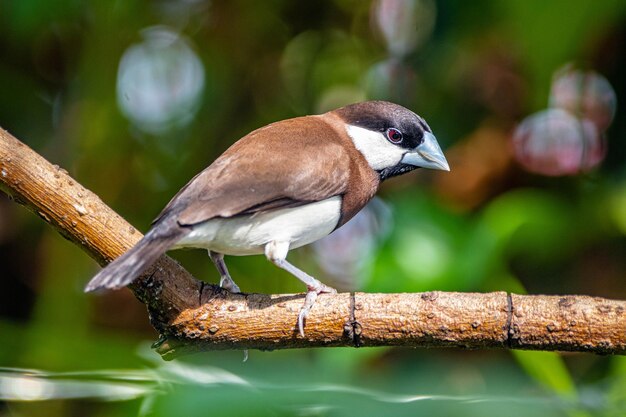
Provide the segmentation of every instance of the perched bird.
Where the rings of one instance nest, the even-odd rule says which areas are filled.
[[[332,293],[336,291],[286,261],[288,250],[311,243],[329,234],[350,220],[375,194],[383,180],[422,167],[449,171],[448,164],[431,130],[424,119],[402,106],[383,101],[369,101],[350,105],[319,115],[300,117],[276,122],[249,133],[234,144],[179,191],[154,221],[151,228],[135,246],[99,272],[86,286],[86,292],[103,288],[116,289],[129,284],[169,249],[188,247],[206,248],[221,277],[219,285],[232,292],[241,292],[230,275],[224,262],[224,255],[246,255],[263,254],[275,265],[291,273],[307,286],[307,293],[297,321],[302,336],[304,321],[320,293]]]

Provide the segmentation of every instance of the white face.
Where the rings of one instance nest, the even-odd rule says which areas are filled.
[[[362,153],[372,169],[378,171],[395,166],[400,163],[402,159],[408,150],[399,146],[393,144],[387,140],[384,132],[378,132],[351,125],[347,125],[347,131],[357,149]]]

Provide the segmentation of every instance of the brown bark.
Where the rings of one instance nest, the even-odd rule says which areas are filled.
[[[50,163],[31,149],[4,130],[0,128],[0,188],[12,197],[16,202],[25,206],[59,231],[61,235],[79,246],[101,265],[105,265],[132,247],[143,235],[99,199],[99,197],[79,184],[64,169]],[[198,294],[201,283],[194,279],[184,268],[167,256],[163,256],[132,285],[131,289],[137,297],[148,306],[152,324],[159,332],[167,333],[166,324],[186,309],[198,306]]]
[[[484,294],[439,292],[404,294],[372,294],[358,293],[324,294],[319,297],[306,323],[304,339],[297,333],[296,316],[303,302],[303,294],[287,295],[231,294],[213,285],[199,282],[168,256],[164,256],[129,288],[146,305],[152,323],[162,336],[155,349],[166,359],[188,352],[216,349],[270,349],[331,346],[402,346],[425,347],[504,348],[544,350],[583,351],[605,354],[626,354],[626,302],[581,296],[534,296],[509,294],[502,292]],[[141,238],[141,234],[107,206],[94,194],[80,185],[64,170],[50,163],[0,128],[0,188],[52,225],[64,236],[77,244],[102,265],[125,252]]]

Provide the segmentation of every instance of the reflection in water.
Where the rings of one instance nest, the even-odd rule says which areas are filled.
[[[245,377],[221,368],[187,363],[179,361],[164,362],[155,357],[155,368],[124,370],[108,370],[85,372],[51,372],[14,368],[0,368],[0,401],[17,402],[31,402],[53,400],[90,399],[97,401],[123,401],[137,399],[142,400],[139,415],[152,415],[159,409],[158,415],[170,415],[166,411],[185,403],[188,409],[202,410],[209,406],[213,414],[241,415],[238,411],[256,410],[257,415],[283,415],[287,411],[300,415],[327,415],[329,410],[333,410],[333,415],[377,415],[375,410],[384,410],[385,414],[397,412],[401,415],[408,415],[406,405],[420,403],[420,409],[458,410],[473,404],[470,415],[481,415],[480,410],[508,410],[514,415],[528,415],[518,411],[531,410],[547,413],[539,415],[561,416],[568,411],[585,409],[585,404],[577,401],[568,401],[556,396],[531,394],[527,389],[520,396],[519,387],[511,386],[511,391],[498,394],[454,395],[407,392],[411,388],[384,391],[351,384],[338,384],[302,377],[294,378],[293,369],[269,372],[262,377]],[[598,398],[599,392],[588,389],[581,392],[581,398],[593,397],[599,400],[592,407],[597,410],[607,407],[606,397]],[[274,383],[276,375],[280,383]]]
[[[153,373],[149,371],[138,371],[115,370],[108,371],[56,373],[16,368],[0,368],[0,400],[9,401],[40,401],[58,399],[95,398],[110,401],[130,400],[143,397],[158,390]]]
[[[81,372],[61,372],[57,373],[17,368],[0,368],[0,401],[40,401],[56,399],[74,399],[89,398],[108,401],[121,401],[169,393],[171,386],[221,386],[265,392],[269,395],[273,391],[316,394],[321,393],[345,394],[366,398],[373,401],[394,404],[403,404],[424,401],[438,401],[467,403],[490,402],[503,402],[540,403],[561,401],[555,398],[479,395],[440,395],[396,394],[353,386],[336,384],[313,383],[309,385],[279,384],[248,380],[223,369],[207,366],[193,366],[178,362],[167,362],[157,369],[131,370],[116,370]]]

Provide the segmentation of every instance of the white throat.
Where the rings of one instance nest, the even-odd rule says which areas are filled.
[[[347,132],[356,147],[363,155],[372,169],[377,171],[397,165],[401,160],[407,150],[393,144],[388,141],[382,132],[377,132],[352,125],[347,125]]]

